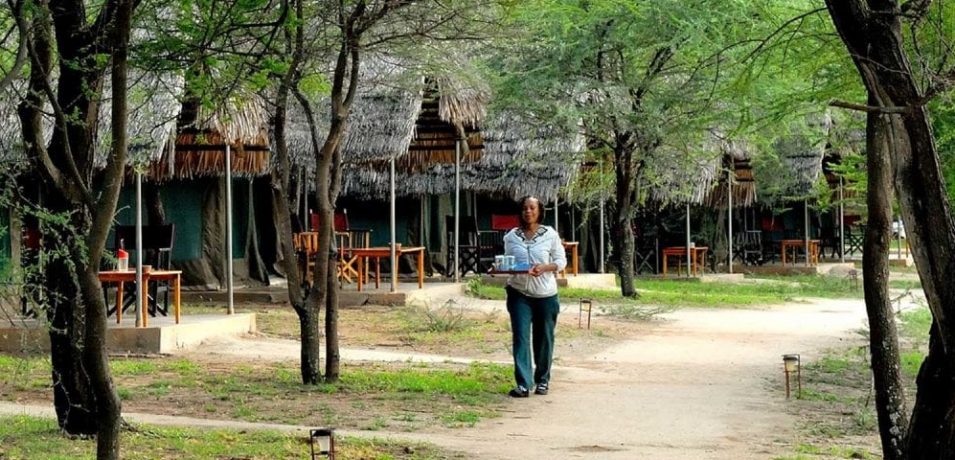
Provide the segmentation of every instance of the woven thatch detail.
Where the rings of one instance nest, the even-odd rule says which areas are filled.
[[[144,73],[140,71],[129,71],[129,86],[127,90],[128,112],[127,122],[129,166],[144,165],[160,161],[171,154],[177,118],[182,106],[178,98],[182,91],[184,80],[179,74],[166,74]],[[97,167],[104,167],[111,150],[112,140],[111,128],[112,112],[111,102],[112,92],[110,77],[107,73],[105,87],[100,105],[96,162]]]
[[[195,125],[190,127],[199,132],[207,132],[218,133],[233,144],[241,144],[261,146],[267,148],[269,144],[267,135],[268,115],[260,98],[254,95],[233,96],[212,109],[203,106],[199,107]],[[177,145],[181,143],[177,140]]]
[[[196,133],[192,131],[178,134],[176,139],[174,157],[165,156],[161,161],[150,163],[147,176],[158,181],[163,181],[172,178],[191,178],[223,175],[225,170],[225,141],[222,136],[215,132]],[[264,135],[251,144],[234,144],[230,146],[232,154],[231,164],[233,176],[251,176],[260,175],[268,171],[270,155]],[[170,158],[174,158],[174,164],[170,164]]]
[[[344,161],[351,163],[386,159],[406,154],[413,138],[416,119],[420,110],[421,100],[419,93],[400,90],[393,90],[386,94],[374,93],[375,87],[362,92],[353,104],[341,149]]]
[[[711,145],[716,145],[723,156],[721,171],[717,172],[717,185],[710,190],[703,202],[709,207],[724,209],[728,206],[727,189],[728,176],[727,171],[732,171],[732,186],[729,192],[733,194],[733,207],[750,207],[757,199],[757,191],[751,161],[754,155],[754,145],[743,140],[730,138],[715,130],[710,132],[712,137]]]
[[[457,143],[461,130],[466,135],[468,150],[462,149],[461,162],[468,163],[480,160],[484,147],[482,134],[479,128],[462,120],[449,120],[440,115],[442,111],[441,106],[450,96],[440,95],[437,86],[426,81],[420,110],[415,121],[415,134],[408,148],[407,159],[403,158],[401,166],[409,172],[417,172],[438,164],[453,164],[455,160]],[[475,104],[474,102],[466,103],[460,100],[450,104]]]
[[[774,144],[775,151],[787,169],[788,178],[772,178],[786,183],[786,193],[793,197],[805,196],[810,194],[822,171],[822,160],[828,144],[832,126],[832,118],[827,114],[822,114],[811,119],[808,123],[805,132],[798,133],[779,138]]]
[[[152,180],[159,181],[223,175],[225,171],[225,145],[229,143],[232,153],[232,174],[238,176],[253,176],[268,173],[270,158],[267,115],[261,102],[257,97],[251,96],[243,101],[235,97],[228,100],[211,113],[201,107],[195,126],[181,129],[175,138],[175,149],[165,149],[161,158],[150,163],[147,176]]]
[[[641,187],[649,192],[648,197],[650,201],[660,206],[677,205],[689,203],[696,205],[704,203],[706,198],[718,181],[720,154],[711,147],[702,148],[698,153],[689,154],[670,147],[661,147],[655,152],[653,160],[648,162],[644,170]]]
[[[563,134],[561,130],[551,127],[537,127],[528,123],[521,124],[519,118],[510,113],[489,118],[484,133],[484,154],[476,162],[461,164],[461,190],[515,199],[531,193],[548,202],[556,197],[560,188],[568,183],[576,171],[577,153],[584,148],[580,138]],[[455,185],[455,169],[452,161],[448,163],[432,162],[431,167],[418,169],[400,169],[396,181],[396,194],[400,196],[416,196],[452,193]],[[390,173],[386,168],[351,167],[346,169],[343,179],[343,193],[361,199],[385,199],[389,192]]]
[[[727,195],[727,168],[731,168],[733,180],[731,190],[733,207],[751,207],[757,200],[757,190],[752,168],[748,160],[728,160],[724,157],[724,168],[719,174],[717,185],[711,189],[705,200],[705,205],[712,208],[724,209],[728,206]]]
[[[371,163],[388,160],[406,154],[415,132],[415,123],[421,108],[423,78],[411,74],[409,70],[380,56],[366,56],[361,68],[360,85],[349,113],[340,147],[344,163]],[[315,155],[310,132],[304,110],[298,101],[293,98],[289,102],[288,115],[287,144],[290,157],[294,164],[310,169],[314,169]],[[318,96],[309,100],[317,125],[316,130],[320,145],[327,135],[330,127],[331,99],[326,96]]]
[[[488,104],[490,99],[490,93],[486,85],[480,84],[465,85],[462,80],[445,76],[437,78],[437,84],[440,94],[438,109],[438,114],[441,120],[453,124],[459,124],[472,128],[480,126],[484,121]]]
[[[479,160],[483,146],[479,126],[484,117],[488,94],[486,90],[460,81],[452,76],[442,76],[432,80],[425,79],[417,70],[386,56],[366,56],[361,68],[360,87],[350,112],[341,146],[343,164],[360,164],[378,171],[386,171],[391,158],[397,158],[397,167],[410,171],[419,171],[434,164],[454,162],[454,145],[459,136],[457,126],[464,128],[470,153],[464,156],[463,162]],[[314,154],[309,131],[302,108],[296,103],[290,105],[289,116],[288,145],[291,158],[297,164],[311,169],[314,165]],[[327,135],[329,125],[330,101],[326,96],[311,101],[319,125],[317,130],[320,140]]]

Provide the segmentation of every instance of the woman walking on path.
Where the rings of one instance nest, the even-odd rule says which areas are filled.
[[[514,359],[516,387],[508,394],[513,397],[526,397],[536,382],[535,394],[544,395],[548,393],[554,345],[554,332],[560,307],[557,291],[556,273],[566,267],[566,255],[558,233],[551,227],[542,225],[545,213],[537,197],[529,196],[520,200],[521,210],[521,226],[511,230],[504,236],[505,255],[514,256],[515,264],[526,264],[529,268],[526,274],[512,275],[507,282],[507,307],[510,318],[512,333],[512,351]],[[535,367],[532,374],[531,351]],[[528,339],[532,332],[533,340]]]

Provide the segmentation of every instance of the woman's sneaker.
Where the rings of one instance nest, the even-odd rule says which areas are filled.
[[[517,386],[507,394],[511,397],[529,397],[529,390],[522,386]]]
[[[544,382],[537,385],[535,390],[535,394],[538,395],[547,395],[549,389],[548,386],[548,382]]]

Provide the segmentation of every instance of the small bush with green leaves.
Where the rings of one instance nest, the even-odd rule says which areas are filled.
[[[448,300],[445,304],[438,308],[431,308],[428,304],[411,306],[408,310],[409,320],[409,324],[415,324],[419,331],[440,333],[455,332],[465,330],[473,326],[473,321],[466,317],[465,313],[463,308],[456,308],[453,300]]]

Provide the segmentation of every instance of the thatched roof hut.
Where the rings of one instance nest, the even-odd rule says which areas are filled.
[[[201,177],[217,177],[225,174],[225,144],[229,142],[232,154],[232,170],[234,177],[257,176],[268,172],[270,156],[267,117],[261,101],[254,97],[244,98],[235,97],[213,110],[202,110],[193,126],[176,131],[177,119],[183,106],[175,91],[175,79],[171,82],[157,78],[139,80],[145,82],[130,88],[129,129],[130,133],[129,152],[130,166],[146,165],[145,179],[161,183],[173,179],[189,179]],[[107,102],[101,109],[97,154],[97,167],[104,167],[110,146],[110,123],[111,111]]]
[[[483,85],[470,85],[450,76],[427,78],[398,59],[385,56],[367,57],[361,68],[360,87],[352,106],[341,147],[342,157],[345,168],[345,183],[377,182],[379,174],[388,172],[390,159],[395,158],[398,169],[405,171],[418,171],[433,164],[454,161],[456,140],[462,133],[469,139],[462,161],[473,161],[480,158],[483,142],[477,129],[485,115],[488,91]],[[295,164],[311,169],[314,165],[314,156],[309,129],[302,107],[296,101],[289,106],[287,139],[290,157]],[[319,139],[324,139],[329,129],[330,99],[323,97],[310,101],[315,114]]]
[[[476,160],[461,164],[461,190],[512,199],[531,194],[536,195],[547,202],[556,198],[560,188],[570,182],[577,170],[578,154],[584,147],[581,139],[553,127],[539,127],[512,113],[502,113],[489,115],[481,132],[483,140],[483,154]],[[451,162],[433,161],[426,167],[398,169],[396,193],[402,196],[418,196],[451,193],[455,186],[455,169],[452,156]],[[345,177],[345,188],[350,195],[364,199],[382,198],[388,195],[390,171],[373,168],[354,168]]]
[[[732,139],[717,131],[711,131],[713,139],[722,154],[716,185],[706,196],[705,203],[708,207],[724,209],[728,206],[728,195],[727,191],[728,183],[727,171],[732,171],[733,180],[731,189],[732,197],[732,203],[734,207],[750,207],[757,201],[757,189],[751,162],[755,147],[750,143],[740,139]]]
[[[216,177],[224,175],[226,144],[230,147],[232,155],[231,163],[233,177],[256,176],[269,172],[270,152],[268,130],[268,117],[261,99],[253,95],[235,95],[213,109],[200,107],[192,113],[181,113],[180,117],[193,117],[193,121],[176,133],[175,149],[165,149],[160,159],[149,164],[148,175],[151,179],[161,182],[171,179],[185,179],[201,177]],[[185,106],[184,111],[189,112],[189,107]]]
[[[648,200],[660,206],[683,205],[688,204],[699,205],[704,203],[706,198],[718,181],[720,154],[718,150],[709,147],[700,149],[697,153],[692,155],[669,146],[658,148],[652,161],[648,161],[643,173],[641,187],[648,191]]]
[[[775,199],[800,199],[810,196],[822,172],[822,163],[829,141],[832,125],[832,119],[827,112],[817,116],[809,117],[806,121],[791,128],[791,132],[776,139],[772,146],[775,155],[763,156],[761,163],[757,164],[756,177],[767,192],[763,195],[771,201]]]
[[[165,157],[170,157],[173,144],[172,140],[176,129],[176,121],[182,105],[179,99],[183,86],[184,79],[177,73],[145,73],[141,71],[131,70],[129,76],[129,86],[127,90],[128,112],[128,152],[130,166],[147,165],[161,161]],[[112,90],[110,79],[108,74],[100,104],[96,153],[96,167],[101,168],[105,166],[111,148]]]

